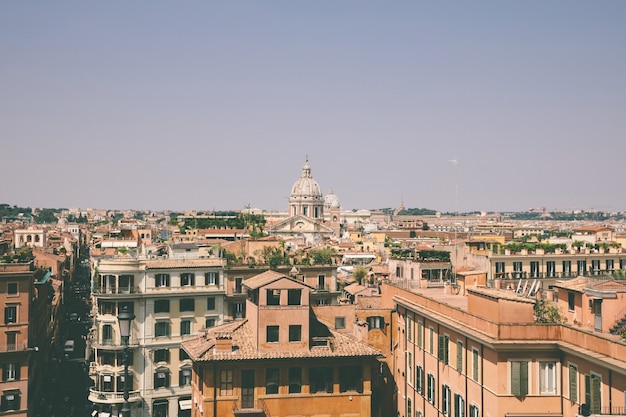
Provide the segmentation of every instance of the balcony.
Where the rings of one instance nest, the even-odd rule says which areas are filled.
[[[25,342],[14,344],[0,345],[0,352],[7,352],[22,351],[27,350],[28,347],[26,342]]]
[[[622,416],[626,415],[626,407],[617,406],[609,407],[598,407],[593,411],[589,405],[590,404],[582,404],[579,408],[578,414],[581,416]]]
[[[93,348],[100,348],[116,350],[118,349],[122,349],[125,347],[120,340],[110,339],[104,339],[100,340],[94,339],[89,341]],[[131,337],[129,341],[128,347],[131,349],[140,345],[136,337]]]
[[[120,404],[124,402],[124,392],[116,392],[98,391],[92,388],[90,388],[88,400],[94,403],[105,404]],[[129,402],[137,402],[142,400],[139,390],[129,391]]]
[[[255,401],[251,399],[244,400],[234,401],[232,410],[235,417],[241,416],[252,417],[270,417],[271,415],[263,399],[258,399]]]
[[[116,288],[100,286],[93,289],[93,295],[131,295],[136,294],[140,292],[140,287],[124,287]]]

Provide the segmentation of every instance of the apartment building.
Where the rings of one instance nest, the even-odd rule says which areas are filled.
[[[223,260],[218,258],[179,259],[164,257],[121,257],[94,259],[93,289],[94,305],[94,324],[89,342],[91,350],[90,375],[94,382],[89,398],[100,416],[118,416],[123,405],[124,377],[124,347],[121,340],[117,316],[125,307],[135,315],[129,340],[130,402],[132,416],[183,417],[190,415],[191,375],[191,361],[180,347],[181,341],[193,336],[206,327],[222,324],[224,317],[225,284]]]
[[[541,416],[572,417],[582,415],[623,415],[626,395],[626,346],[618,336],[586,330],[570,324],[536,324],[533,318],[534,299],[518,296],[514,292],[488,288],[467,288],[467,297],[451,295],[438,288],[423,289],[410,291],[385,283],[382,291],[384,303],[398,310],[393,323],[393,369],[397,390],[398,415],[402,417],[459,416],[482,417],[506,417]]]
[[[488,280],[501,279],[508,279],[557,278],[570,278],[580,276],[595,276],[611,274],[617,271],[626,269],[626,253],[622,253],[621,249],[613,248],[605,250],[575,249],[562,251],[557,249],[550,254],[539,248],[533,251],[523,250],[516,252],[506,250],[504,254],[492,253],[487,257],[488,267]]]
[[[183,347],[193,361],[192,396],[192,415],[209,417],[226,416],[287,416],[370,417],[372,407],[372,379],[379,369],[378,357],[382,356],[381,351],[333,329],[317,319],[311,308],[310,297],[315,288],[299,280],[275,271],[267,271],[244,281],[243,286],[246,293],[246,318],[208,329],[198,337],[183,342]]]
[[[5,415],[24,417],[28,416],[29,406],[29,385],[30,369],[29,362],[34,349],[30,349],[29,339],[29,327],[31,299],[33,295],[33,286],[34,268],[32,262],[28,263],[0,263],[0,306],[2,304],[3,318],[0,324],[0,365],[2,372],[2,377],[0,381],[0,416]]]

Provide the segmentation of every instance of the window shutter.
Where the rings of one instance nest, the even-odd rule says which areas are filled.
[[[591,379],[589,374],[585,374],[585,403],[590,405],[591,401]]]
[[[600,395],[601,387],[601,379],[593,374],[591,377],[591,409],[592,413],[600,413],[601,409],[601,399]]]
[[[439,361],[443,361],[444,359],[444,336],[441,336],[441,334],[438,338],[438,357]]]
[[[511,394],[517,396],[524,396],[528,394],[528,361],[512,361],[511,364]]]
[[[569,367],[569,397],[570,401],[575,402],[577,402],[578,398],[577,385],[578,374],[577,369],[575,366],[571,365]]]

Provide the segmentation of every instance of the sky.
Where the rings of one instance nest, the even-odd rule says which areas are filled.
[[[247,207],[286,211],[291,189],[308,157],[312,175],[325,194],[332,188],[345,210],[404,206],[449,211],[520,211],[544,206],[547,210],[626,210],[623,170],[626,150],[626,1],[533,0],[512,2],[494,1],[270,1],[69,1],[30,2],[0,1],[0,202],[23,207],[161,210],[238,210]]]

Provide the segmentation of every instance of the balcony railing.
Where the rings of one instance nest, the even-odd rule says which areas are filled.
[[[597,407],[597,409],[593,409],[587,404],[581,404],[579,408],[578,414],[582,416],[621,416],[626,415],[626,407],[620,406],[616,406],[608,407],[610,406],[601,407]]]
[[[90,388],[89,397],[89,401],[96,403],[107,403],[111,404],[116,403],[124,403],[124,392],[114,392],[100,391]],[[140,390],[129,391],[129,402],[141,401]]]
[[[19,351],[26,350],[28,346],[26,342],[21,342],[23,343],[12,344],[0,345],[0,352],[2,352]]]
[[[94,288],[93,293],[97,295],[104,295],[109,294],[114,295],[135,294],[140,292],[140,287],[123,287],[115,288],[99,286]]]

